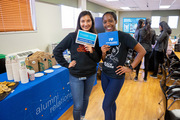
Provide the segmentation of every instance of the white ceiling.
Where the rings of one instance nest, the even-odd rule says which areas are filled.
[[[130,7],[131,10],[125,10],[128,11],[143,11],[160,10],[180,10],[180,0],[125,0],[113,1],[109,2],[111,1],[101,0],[87,0],[89,1],[105,7],[115,10],[122,11],[126,11],[124,10],[123,10],[119,7]],[[161,5],[170,5],[170,8],[166,9],[159,9],[160,4]]]

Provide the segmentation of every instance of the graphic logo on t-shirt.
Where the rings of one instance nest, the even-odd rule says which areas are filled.
[[[87,52],[85,49],[84,45],[79,45],[79,47],[77,49],[78,52]]]
[[[85,46],[83,45],[79,45],[78,49],[77,47],[77,52],[90,52],[85,50]],[[96,51],[94,49],[93,47],[93,51]]]
[[[116,67],[119,62],[119,60],[117,55],[118,55],[120,49],[121,43],[118,44],[120,45],[110,48],[112,49],[110,54],[107,55],[105,61],[104,62],[104,66],[109,67],[107,68],[112,68],[113,69],[115,65]]]

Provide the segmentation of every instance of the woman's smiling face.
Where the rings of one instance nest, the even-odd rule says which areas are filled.
[[[104,14],[103,21],[103,25],[106,31],[107,32],[116,31],[116,25],[117,21],[115,20],[111,14],[106,14],[105,16]]]
[[[83,29],[81,30],[88,31],[91,29],[92,25],[92,21],[89,15],[86,15],[80,18],[80,27]]]

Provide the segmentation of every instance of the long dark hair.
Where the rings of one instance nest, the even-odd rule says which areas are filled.
[[[172,30],[171,29],[167,23],[168,22],[163,21],[158,24],[162,27],[162,31],[160,32],[165,31],[170,35],[172,32]]]
[[[136,30],[140,29],[141,27],[142,29],[142,23],[143,25],[144,21],[145,20],[141,19],[138,21],[138,24]]]
[[[80,21],[81,17],[86,16],[84,15],[89,15],[92,21],[92,25],[89,31],[89,32],[96,33],[97,33],[95,29],[95,23],[91,13],[88,11],[82,11],[79,15],[77,23],[77,26],[75,32],[78,32],[79,28],[81,31],[82,29],[80,25]]]
[[[102,17],[102,20],[106,14],[108,14],[112,15],[115,21],[117,21],[117,17],[115,13],[110,11],[106,12],[105,12]]]
[[[146,34],[144,38],[144,39],[148,39],[149,40],[151,36],[151,20],[150,19],[146,19],[145,22],[145,26]]]

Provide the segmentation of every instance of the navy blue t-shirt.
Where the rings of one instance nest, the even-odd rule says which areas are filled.
[[[117,46],[111,46],[111,48],[109,54],[107,52],[107,54],[103,62],[103,64],[102,71],[107,75],[113,78],[123,78],[125,74],[121,75],[118,75],[114,72],[118,69],[116,67],[120,65],[124,66],[126,60],[127,54],[129,49],[133,49],[137,44],[138,43],[130,34],[120,31],[118,31],[119,43],[119,45]]]

